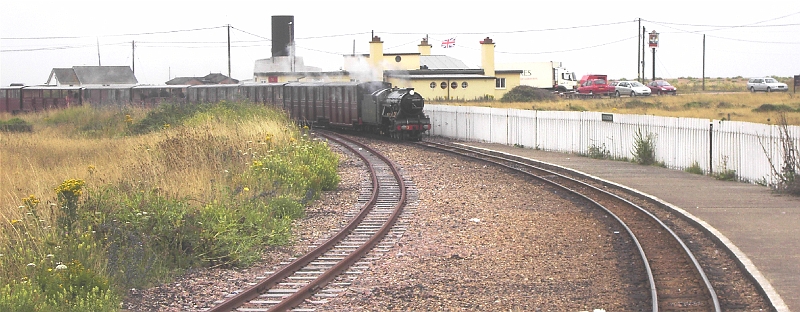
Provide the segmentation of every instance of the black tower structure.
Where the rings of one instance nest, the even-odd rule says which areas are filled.
[[[290,45],[292,40],[292,36],[294,32],[294,16],[288,15],[280,15],[278,16],[272,16],[272,57],[285,56],[290,56]]]

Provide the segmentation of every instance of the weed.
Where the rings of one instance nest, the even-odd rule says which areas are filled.
[[[611,157],[609,152],[604,143],[599,146],[594,144],[589,147],[587,156],[591,158],[598,159],[608,159]]]
[[[709,102],[700,102],[696,101],[694,102],[690,102],[683,105],[684,109],[692,109],[703,108],[707,108],[711,107],[711,103]]]
[[[505,94],[504,94],[500,100],[502,102],[535,102],[554,101],[558,99],[557,96],[550,91],[529,86],[522,85],[515,87]]]
[[[721,169],[717,172],[711,175],[718,180],[729,181],[737,181],[738,177],[735,170],[727,168],[728,157],[724,156],[722,159],[722,162],[720,166]]]
[[[752,110],[755,112],[791,112],[796,111],[796,109],[784,104],[774,105],[776,104],[762,104],[762,105]]]
[[[32,132],[32,125],[24,120],[15,117],[10,119],[6,121],[0,120],[0,131],[7,132]]]
[[[691,166],[686,168],[685,170],[686,172],[696,174],[703,175],[704,173],[703,169],[700,167],[697,161],[694,161]]]
[[[9,135],[2,138],[9,151],[1,163],[6,194],[26,193],[11,203],[4,196],[0,211],[10,221],[0,225],[0,305],[1,311],[115,311],[126,289],[148,287],[186,269],[194,267],[246,265],[259,259],[264,245],[286,245],[292,242],[292,223],[305,214],[305,203],[318,197],[321,191],[336,188],[338,159],[322,141],[309,140],[307,130],[296,131],[283,113],[247,103],[222,103],[217,106],[192,108],[169,104],[148,113],[126,110],[97,112],[84,108],[31,114],[37,131],[29,135]],[[40,197],[41,192],[55,191],[55,195]],[[65,174],[76,178],[54,180]]]
[[[780,137],[779,141],[783,165],[778,169],[774,160],[770,157],[771,153],[767,149],[764,143],[759,141],[766,156],[769,161],[773,175],[777,177],[777,182],[772,186],[775,190],[796,196],[800,196],[800,180],[797,175],[800,174],[800,152],[793,139],[787,122],[785,113],[780,113],[778,117],[778,126]]]
[[[633,155],[633,160],[637,163],[643,165],[652,165],[656,164],[655,155],[655,134],[649,133],[646,135],[643,134],[640,127],[634,135],[634,144],[632,153]]]

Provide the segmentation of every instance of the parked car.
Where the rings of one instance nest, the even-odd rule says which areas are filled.
[[[630,95],[631,97],[640,96],[647,96],[651,95],[651,89],[643,84],[637,81],[620,81],[615,83],[615,96],[619,97],[622,95]]]
[[[664,80],[656,80],[649,83],[648,86],[651,90],[651,94],[655,94],[659,95],[666,94],[677,95],[677,89],[668,82]]]
[[[788,91],[788,87],[787,84],[779,82],[773,78],[766,77],[762,78],[750,78],[747,84],[747,89],[751,92],[762,91],[766,92],[779,91]]]
[[[604,95],[609,96],[613,96],[615,91],[615,87],[608,84],[607,75],[585,75],[581,80],[581,84],[577,91],[579,94],[591,96],[591,97]]]

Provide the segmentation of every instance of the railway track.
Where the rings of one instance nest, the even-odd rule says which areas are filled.
[[[358,201],[364,203],[362,207],[341,230],[306,254],[291,261],[245,290],[237,291],[218,302],[209,311],[286,311],[292,309],[296,311],[314,311],[314,305],[324,303],[327,296],[333,296],[349,285],[349,281],[359,274],[368,264],[361,262],[365,256],[376,249],[387,249],[402,234],[403,226],[395,226],[407,203],[407,187],[397,167],[384,156],[367,146],[334,134],[325,132],[316,132],[335,144],[340,145],[359,157],[370,171],[371,184],[362,186],[362,194]],[[382,242],[387,235],[391,237],[386,242]]]
[[[645,272],[635,272],[631,274],[646,274],[650,292],[649,299],[652,304],[652,311],[665,310],[696,311],[721,311],[719,300],[713,287],[697,260],[685,243],[667,226],[653,214],[631,202],[602,188],[521,160],[457,146],[428,142],[419,142],[426,147],[492,163],[530,176],[576,197],[603,210],[619,222],[628,234],[638,250]]]

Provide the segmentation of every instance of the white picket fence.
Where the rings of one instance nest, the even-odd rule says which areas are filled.
[[[608,152],[613,159],[633,159],[634,141],[637,132],[655,135],[655,159],[670,168],[682,170],[696,164],[706,172],[718,173],[733,169],[739,179],[746,182],[774,184],[777,180],[772,168],[776,168],[780,172],[784,162],[779,126],[744,122],[686,118],[664,117],[645,115],[613,114],[594,112],[540,111],[463,106],[433,105],[429,104],[424,107],[432,122],[431,135],[462,140],[504,144],[544,150],[587,155],[591,148]],[[789,136],[795,147],[800,147],[800,126],[789,126]]]

